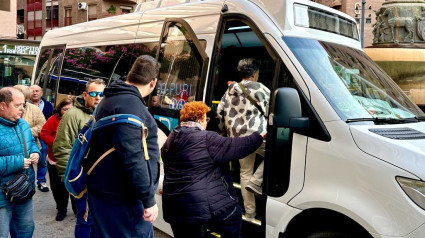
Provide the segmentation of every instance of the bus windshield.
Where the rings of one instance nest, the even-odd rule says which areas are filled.
[[[378,66],[362,51],[345,46],[311,39],[284,36],[283,39],[320,90],[344,122],[356,119],[372,119],[376,118],[395,119],[423,118],[425,115]]]

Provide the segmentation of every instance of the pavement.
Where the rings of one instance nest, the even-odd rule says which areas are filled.
[[[35,229],[33,237],[36,238],[74,238],[74,229],[76,220],[75,216],[72,211],[71,206],[70,200],[68,206],[68,211],[67,215],[64,220],[59,222],[55,220],[56,214],[56,205],[51,191],[47,192],[41,192],[36,187],[36,192],[33,198],[34,207],[34,211]],[[169,238],[172,237],[160,231],[155,229],[154,234],[156,238]],[[49,183],[47,183],[49,188],[50,189]],[[47,181],[49,181],[48,176],[47,177]]]

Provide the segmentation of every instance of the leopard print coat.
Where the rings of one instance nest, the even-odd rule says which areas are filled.
[[[233,82],[229,86],[217,108],[217,116],[220,121],[219,126],[221,130],[225,129],[229,137],[237,137],[248,136],[255,132],[262,133],[266,131],[267,123],[266,115],[264,115],[248,100],[237,82]],[[240,81],[250,96],[257,101],[263,112],[267,113],[270,99],[270,91],[267,87],[260,83],[246,80]]]

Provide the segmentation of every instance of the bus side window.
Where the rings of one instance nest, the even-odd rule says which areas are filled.
[[[78,55],[80,55],[80,48],[72,48],[70,49],[66,49],[64,56],[62,69],[60,77],[59,85],[58,89],[57,100],[60,101],[69,95],[73,96],[77,96],[78,84],[78,80],[80,77],[80,69],[76,66],[78,62]]]
[[[155,58],[156,54],[156,50],[159,42],[151,42],[147,43],[139,43],[126,45],[116,46],[107,46],[106,51],[117,56],[119,56],[116,61],[115,65],[112,66],[113,70],[110,74],[109,79],[107,85],[116,80],[125,80],[136,58],[142,55],[149,55]]]
[[[54,105],[57,103],[56,96],[57,83],[62,63],[62,57],[64,49],[64,46],[57,46],[59,47],[43,49],[39,57],[39,67],[36,71],[35,83],[41,87],[43,91],[43,97]]]
[[[82,94],[84,92],[86,83],[91,79],[99,78],[104,80],[107,85],[114,80],[125,78],[130,66],[130,62],[132,61],[134,44],[129,45],[116,45],[94,46],[90,46],[82,48],[72,48],[66,50],[64,60],[60,84],[58,94],[62,97],[69,95],[77,96]]]

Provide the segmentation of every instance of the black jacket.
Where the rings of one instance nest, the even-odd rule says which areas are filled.
[[[237,204],[237,196],[233,184],[229,167],[229,161],[240,159],[254,152],[262,143],[262,137],[257,133],[244,137],[234,138],[221,136],[215,132],[202,130],[195,127],[182,127],[178,126],[171,133],[161,150],[162,158],[164,163],[163,204],[163,210],[164,220],[168,222],[202,223],[207,221],[213,217],[218,215]]]
[[[115,147],[115,151],[107,156],[95,167],[93,171],[88,177],[88,192],[98,196],[111,202],[124,202],[130,204],[136,204],[140,199],[146,209],[156,204],[154,196],[158,184],[159,172],[159,149],[157,141],[157,126],[154,119],[148,111],[142,97],[137,88],[122,81],[116,81],[103,91],[105,96],[96,110],[96,118],[97,120],[110,115],[117,114],[132,114],[141,118],[149,131],[147,139],[147,146],[150,159],[145,161],[142,140],[141,129],[133,125],[127,124],[119,124],[93,132],[87,164],[83,166],[88,170],[99,157],[110,148]]]

